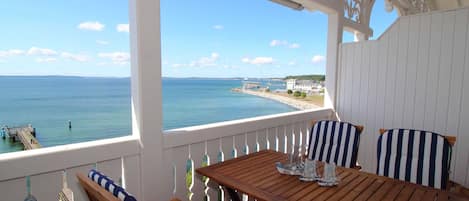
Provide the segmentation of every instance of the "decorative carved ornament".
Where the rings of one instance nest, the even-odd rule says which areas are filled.
[[[344,0],[344,17],[357,23],[361,23],[361,19],[362,1],[360,0]]]
[[[397,8],[401,16],[409,15],[414,14],[426,12],[428,12],[432,10],[430,6],[430,0],[385,0],[386,5],[386,9],[389,13],[390,12],[395,8]]]

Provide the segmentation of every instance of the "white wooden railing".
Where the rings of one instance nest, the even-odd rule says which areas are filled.
[[[261,150],[268,149],[289,153],[293,150],[293,145],[299,145],[303,151],[306,149],[312,120],[328,119],[332,118],[333,114],[332,109],[321,109],[317,110],[302,111],[245,119],[179,129],[168,131],[164,137],[164,148],[165,162],[169,168],[173,169],[174,182],[173,195],[184,200],[203,200],[207,195],[212,201],[224,196],[217,186],[209,185],[207,180],[197,177],[194,171],[196,168],[226,160]]]
[[[212,164],[239,156],[265,149],[275,150],[287,153],[292,151],[292,145],[300,145],[305,151],[311,120],[328,119],[332,117],[332,109],[319,109],[317,110],[300,111],[225,122],[177,129],[164,132],[164,147],[161,148],[164,155],[165,170],[153,170],[155,171],[172,172],[172,184],[163,183],[160,185],[172,185],[173,195],[184,200],[203,200],[206,196],[213,200],[223,196],[218,186],[209,185],[207,181],[195,175],[194,170],[206,164]],[[26,177],[30,177],[32,194],[39,200],[56,200],[58,192],[62,189],[62,177],[64,170],[67,174],[68,187],[74,192],[75,201],[87,200],[86,195],[78,183],[75,176],[77,172],[87,173],[91,168],[96,168],[122,184],[126,189],[137,197],[141,197],[142,187],[140,162],[142,149],[138,138],[134,136],[125,137],[73,144],[27,151],[9,153],[0,155],[0,190],[1,200],[11,201],[24,199],[27,194]]]
[[[66,173],[68,186],[74,193],[75,201],[89,200],[86,197],[75,176],[77,172],[87,173],[90,169],[95,168],[105,173],[116,180],[121,182],[128,190],[132,192],[138,197],[140,196],[140,177],[134,175],[140,175],[140,146],[137,138],[130,136],[125,137],[73,144],[33,150],[10,153],[0,155],[0,200],[7,201],[23,200],[27,196],[26,177],[30,178],[32,194],[39,200],[57,200],[57,196],[62,188],[62,177],[64,170]]]

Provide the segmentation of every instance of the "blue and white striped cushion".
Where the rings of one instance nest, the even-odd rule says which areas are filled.
[[[334,163],[339,166],[351,168],[356,166],[358,147],[359,146],[360,134],[356,127],[350,123],[327,120],[323,120],[315,123],[310,132],[310,137],[308,159],[322,161],[328,163]]]
[[[127,192],[123,188],[116,184],[115,184],[113,180],[99,172],[93,169],[89,172],[88,176],[89,178],[111,193],[118,198],[123,201],[136,201],[136,198]]]
[[[387,131],[378,138],[378,161],[376,173],[379,175],[397,179],[440,189],[446,189],[447,182],[449,177],[451,154],[451,146],[444,136],[434,133],[420,130],[400,129],[392,129]]]

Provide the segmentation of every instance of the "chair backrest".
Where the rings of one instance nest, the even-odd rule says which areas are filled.
[[[377,149],[378,161],[376,173],[379,175],[397,179],[440,189],[446,189],[449,177],[451,154],[451,144],[456,140],[452,136],[450,142],[446,137],[436,133],[421,130],[403,129],[392,129],[388,130],[381,130],[381,135],[379,136]]]
[[[321,120],[314,123],[310,133],[308,153],[308,158],[312,160],[316,160],[328,163],[334,163],[338,166],[352,168],[356,166],[357,157],[360,137],[360,134],[363,129],[363,126],[356,126],[350,123],[330,120]]]
[[[91,201],[136,201],[135,197],[130,194],[108,177],[95,170],[91,170],[87,177],[80,173],[77,174],[77,177],[80,183],[83,187],[87,194],[90,200]]]

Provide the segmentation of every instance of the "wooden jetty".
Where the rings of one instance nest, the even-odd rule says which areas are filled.
[[[27,150],[41,148],[41,146],[36,137],[35,129],[30,125],[26,125],[28,126],[14,127],[8,127],[6,126],[2,128],[2,135],[3,139],[10,139],[14,142],[19,141],[23,144],[25,150]]]

